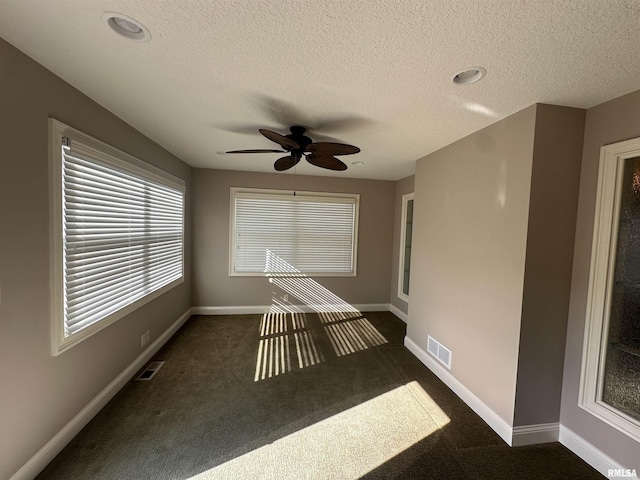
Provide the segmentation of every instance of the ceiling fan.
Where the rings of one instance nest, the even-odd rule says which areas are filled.
[[[301,126],[291,126],[289,135],[282,135],[267,129],[259,129],[260,133],[268,139],[280,145],[283,150],[257,149],[226,151],[226,153],[289,153],[289,155],[278,159],[274,164],[275,171],[283,171],[291,168],[299,162],[303,156],[313,165],[330,170],[343,171],[347,169],[347,165],[336,157],[336,155],[348,155],[360,152],[360,148],[350,145],[331,142],[315,142],[310,138],[304,135],[306,128]]]

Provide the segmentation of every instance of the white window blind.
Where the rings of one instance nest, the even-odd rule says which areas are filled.
[[[63,297],[57,303],[59,312],[55,315],[62,324],[58,331],[58,350],[67,343],[71,344],[104,326],[95,327],[104,320],[108,324],[127,314],[155,292],[172,287],[183,280],[184,185],[170,181],[141,166],[142,162],[132,165],[73,139],[63,138],[60,148],[60,192],[58,198],[61,204],[58,230],[61,235],[58,272],[62,284],[53,291]]]
[[[294,194],[259,192],[236,189],[232,191],[232,263],[231,274],[301,273],[319,275],[355,275],[358,202],[358,195],[326,195],[308,192],[298,192]]]

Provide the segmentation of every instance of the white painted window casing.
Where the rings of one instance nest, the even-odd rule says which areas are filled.
[[[408,303],[409,301],[409,282],[411,259],[411,250],[413,230],[413,220],[414,192],[403,194],[402,199],[401,232],[400,237],[399,265],[398,268],[398,298]]]
[[[640,421],[616,409],[602,400],[607,341],[616,256],[624,165],[626,161],[640,156],[640,138],[601,147],[600,158],[589,283],[579,398],[579,406],[596,417],[636,440],[640,442]]]
[[[52,307],[52,348],[54,356],[59,354],[184,281],[184,214],[185,186],[184,181],[50,118],[50,162],[52,205],[51,209]]]
[[[355,276],[357,259],[357,236],[359,195],[311,192],[268,190],[231,187],[230,234],[230,253],[229,276],[266,276],[279,274],[288,275],[328,276]]]

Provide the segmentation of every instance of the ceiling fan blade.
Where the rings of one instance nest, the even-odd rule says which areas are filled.
[[[332,156],[328,155],[318,155],[313,153],[306,156],[307,161],[312,164],[319,167],[331,170],[339,171],[343,171],[347,169],[347,165],[340,160]]]
[[[291,168],[297,164],[300,160],[300,157],[286,156],[288,157],[283,157],[279,159],[274,163],[274,167],[276,171],[283,171]]]
[[[296,150],[300,148],[298,144],[294,141],[284,136],[272,131],[264,129],[259,129],[259,132],[268,139],[272,141],[281,145],[285,150],[290,149]]]
[[[245,150],[241,150],[227,151],[225,153],[229,154],[244,153],[284,153],[284,151],[283,150],[261,149],[249,149]]]
[[[244,125],[236,124],[224,124],[222,125],[214,125],[217,129],[228,132],[245,135],[255,135],[255,132],[260,128],[264,128],[265,124],[256,125],[248,124],[242,124]]]
[[[344,133],[350,131],[359,131],[374,128],[378,122],[361,116],[348,114],[341,116],[329,116],[313,117],[306,114],[304,110],[297,107],[283,100],[265,95],[254,94],[254,102],[269,116],[271,120],[283,126],[296,125],[304,126],[310,130],[331,133]]]
[[[308,126],[312,123],[310,118],[300,109],[285,101],[272,97],[266,95],[256,94],[254,98],[255,103],[270,117],[272,121],[283,126],[298,125]]]
[[[320,143],[321,142],[337,143],[341,143],[341,140],[335,137],[330,136],[313,131],[308,134],[312,137],[313,137],[314,142]]]
[[[338,143],[328,142],[318,142],[316,143],[311,143],[306,147],[305,151],[324,156],[343,155],[347,155],[359,153],[361,150],[357,147],[350,145]]]
[[[369,129],[376,125],[376,122],[363,117],[351,115],[353,116],[348,116],[333,118],[327,118],[321,119],[313,125],[315,129],[326,132],[338,132],[342,133]]]

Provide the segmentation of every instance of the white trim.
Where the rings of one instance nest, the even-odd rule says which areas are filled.
[[[398,290],[397,294],[398,298],[408,303],[409,303],[409,295],[403,292],[405,255],[406,235],[406,222],[408,202],[414,199],[414,192],[413,192],[402,195],[401,220],[400,246],[398,270]]]
[[[558,423],[554,423],[511,427],[479,398],[458,380],[434,358],[405,335],[404,345],[427,367],[460,398],[477,414],[510,446],[523,446],[558,441],[560,427]]]
[[[560,425],[559,432],[559,442],[570,450],[592,467],[607,478],[609,469],[627,469],[593,445],[567,427]],[[627,477],[628,478],[638,480],[637,476]]]
[[[434,359],[407,336],[404,337],[404,345],[426,366],[477,414],[510,446],[512,441],[512,428],[501,418],[439,363]]]
[[[625,160],[640,156],[640,138],[601,147],[598,180],[588,290],[588,296],[579,393],[579,407],[611,426],[637,441],[640,440],[640,422],[602,401],[602,394],[604,379],[604,362],[607,347],[606,338],[608,330],[613,280],[615,269],[622,186]]]
[[[29,480],[35,478],[55,457],[125,385],[181,327],[192,314],[190,308],[162,334],[92,400],[66,425],[9,479],[12,480]]]
[[[178,189],[186,190],[186,184],[185,180],[169,173],[136,157],[80,131],[53,118],[49,118],[49,123],[50,133],[60,137],[64,136],[72,139],[71,151],[88,153],[92,155],[96,155],[100,160],[113,164],[114,158],[121,161],[113,165],[124,169],[136,175],[151,176],[155,181],[172,187]],[[74,144],[73,140],[79,141],[82,145]]]
[[[56,328],[52,330],[57,335],[62,335],[52,338],[52,355],[57,356],[65,352],[82,341],[99,332],[155,299],[163,295],[172,289],[184,282],[184,276],[152,292],[112,314],[83,329],[69,337],[64,338],[62,331],[62,319],[60,314],[54,317]],[[61,300],[55,299],[55,304],[59,304]]]
[[[389,304],[389,311],[395,315],[399,318],[405,323],[408,323],[408,314],[407,314],[402,311],[397,307],[392,304]]]
[[[557,442],[559,437],[559,432],[560,426],[558,422],[554,423],[540,424],[513,427],[512,432],[512,439],[511,446],[519,446],[532,445],[544,443]]]
[[[49,195],[49,261],[50,309],[50,318],[51,332],[50,343],[52,355],[58,355],[60,346],[64,338],[64,283],[63,279],[64,273],[62,254],[64,248],[63,243],[63,227],[62,222],[63,214],[62,151],[59,147],[65,131],[65,125],[58,121],[50,118],[48,122],[48,135]]]
[[[185,229],[186,189],[186,181],[90,136],[53,118],[48,118],[48,140],[50,204],[50,229],[49,238],[50,260],[50,277],[51,299],[50,303],[51,321],[51,354],[56,357],[86,339],[184,282],[185,276],[184,233]],[[104,163],[139,177],[170,188],[180,192],[182,196],[182,273],[180,277],[103,318],[77,332],[65,337],[64,298],[65,281],[64,277],[63,212],[63,185],[62,181],[63,161],[63,136],[70,140],[70,145],[64,146],[72,151],[87,156],[97,163]]]
[[[269,305],[264,305],[260,306],[200,306],[192,307],[192,315],[232,315],[261,314],[270,313],[276,307],[280,312],[285,307]],[[345,311],[345,305],[338,305],[332,306],[323,304],[315,306],[311,305],[290,305],[291,312],[315,313],[320,312]],[[390,304],[384,304],[362,304],[348,305],[350,310],[362,312],[385,311],[390,311]]]

